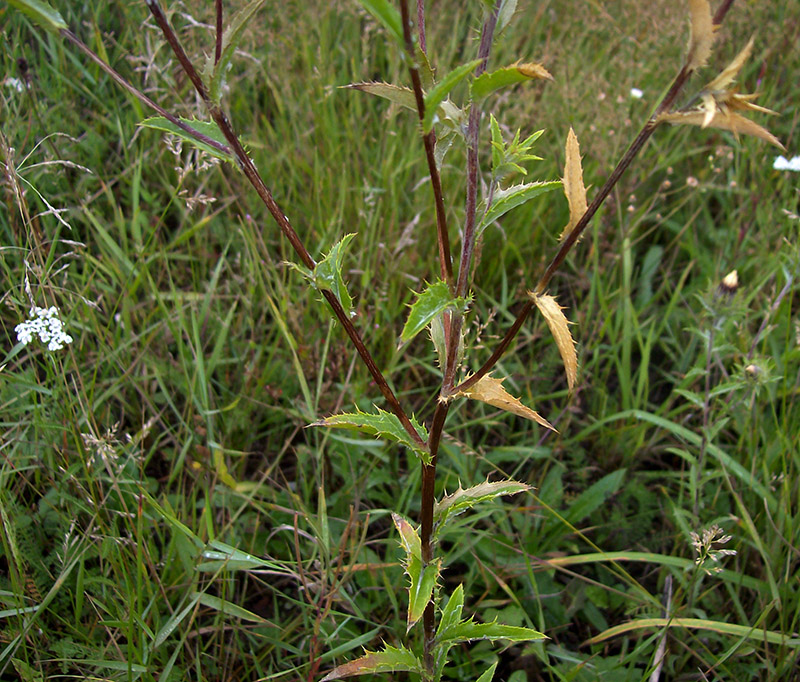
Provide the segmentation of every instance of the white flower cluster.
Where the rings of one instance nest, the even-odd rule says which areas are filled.
[[[781,170],[800,171],[800,156],[795,156],[791,159],[788,159],[781,155],[774,160],[773,167],[776,170]]]
[[[630,94],[631,98],[638,99],[642,99],[643,95],[644,94],[642,90],[636,87],[634,87],[630,89]]]
[[[50,352],[62,349],[65,344],[73,343],[73,338],[64,332],[64,326],[59,317],[59,310],[55,307],[46,308],[34,307],[29,312],[29,320],[19,324],[15,328],[18,341],[24,345],[30,343],[36,335],[42,343],[47,345]]]

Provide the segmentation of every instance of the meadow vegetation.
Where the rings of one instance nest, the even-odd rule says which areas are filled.
[[[407,583],[392,512],[417,522],[422,469],[413,453],[389,441],[308,425],[343,411],[387,409],[380,391],[316,291],[289,265],[295,254],[242,174],[168,135],[137,125],[152,113],[58,35],[42,31],[4,2],[0,110],[0,266],[2,273],[0,388],[0,678],[144,680],[315,680],[367,650],[406,645]],[[544,318],[531,316],[495,369],[509,391],[549,420],[558,432],[473,400],[453,403],[439,448],[437,496],[486,480],[515,479],[532,490],[490,501],[453,520],[439,542],[443,593],[465,586],[465,616],[538,630],[549,638],[525,643],[481,642],[453,647],[444,679],[475,680],[496,663],[495,680],[800,680],[800,332],[797,279],[800,274],[800,173],[773,166],[777,154],[798,154],[800,10],[791,3],[735,2],[720,30],[709,65],[691,80],[678,103],[683,105],[755,36],[754,51],[737,78],[740,88],[780,115],[752,114],[787,147],[785,153],[757,138],[707,128],[661,126],[615,188],[549,286],[573,323],[580,370],[572,392]],[[262,177],[315,258],[355,232],[342,266],[365,343],[403,405],[428,427],[436,407],[437,355],[426,333],[399,345],[410,303],[438,274],[436,220],[416,116],[391,103],[340,86],[363,81],[409,82],[402,52],[356,1],[267,3],[247,28],[222,99]],[[525,181],[560,179],[570,126],[579,136],[590,201],[664,93],[686,54],[687,14],[673,2],[525,0],[496,45],[492,65],[539,60],[554,77],[503,89],[490,103],[506,140],[543,130]],[[471,372],[493,351],[553,255],[571,212],[559,189],[509,212],[484,232],[475,250],[473,299],[464,323]],[[74,34],[150,97],[186,119],[209,117],[143,3],[53,2]],[[426,42],[438,74],[475,58],[484,3],[431,3]],[[169,2],[170,18],[193,62],[201,65],[214,46],[213,2]],[[440,173],[453,243],[464,220],[464,149],[454,144]],[[71,340],[53,351],[35,338],[24,346],[15,327],[54,305]],[[482,131],[480,163],[490,165],[488,113]]]

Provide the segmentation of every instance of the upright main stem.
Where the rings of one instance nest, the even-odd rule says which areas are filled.
[[[478,149],[481,115],[479,105],[472,103],[467,130],[467,168],[466,213],[458,275],[454,293],[456,297],[465,297],[469,286],[469,276],[476,238],[476,215],[479,178]],[[435,409],[428,442],[428,450],[431,455],[431,463],[422,465],[420,532],[422,558],[425,563],[432,561],[434,555],[432,543],[436,469],[440,442],[449,408],[448,400],[439,400]],[[443,382],[440,397],[448,396],[453,386],[458,364],[457,356],[464,316],[458,312],[451,312],[446,337],[447,348]],[[432,599],[426,607],[423,616],[423,662],[428,673],[434,672],[433,650],[435,642],[435,605]],[[497,6],[484,23],[477,57],[482,60],[475,72],[476,76],[485,72],[493,40],[499,10]],[[407,35],[406,39],[407,49],[411,50],[410,33],[406,0],[401,0],[401,10]],[[435,165],[429,162],[432,183],[437,200],[441,193],[441,187]],[[420,119],[424,116],[424,104],[418,94],[417,100]],[[429,139],[425,136],[426,156],[432,158],[433,149],[428,153]],[[416,92],[415,70],[412,66],[412,83]],[[421,17],[425,15],[420,2],[417,7]],[[440,248],[442,243],[440,230]]]

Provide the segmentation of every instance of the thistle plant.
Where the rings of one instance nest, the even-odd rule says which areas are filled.
[[[437,498],[437,463],[449,413],[456,400],[478,400],[536,422],[544,429],[555,430],[547,419],[504,389],[504,377],[493,375],[499,361],[534,310],[542,314],[560,352],[570,392],[578,379],[578,358],[567,316],[548,288],[557,272],[619,179],[658,128],[666,123],[712,127],[760,138],[782,148],[778,139],[742,114],[748,111],[769,112],[734,87],[735,78],[752,50],[752,41],[682,109],[675,106],[692,74],[707,64],[718,28],[733,2],[724,0],[713,15],[708,0],[689,0],[690,36],[686,58],[663,97],[606,180],[589,202],[583,174],[578,136],[571,128],[566,135],[563,178],[544,181],[516,181],[517,176],[526,177],[541,131],[526,135],[517,129],[509,139],[489,109],[496,92],[535,80],[550,81],[553,77],[546,67],[522,54],[517,62],[499,66],[491,64],[492,49],[517,10],[516,0],[483,0],[479,43],[474,58],[442,74],[427,49],[424,0],[410,8],[408,0],[357,0],[381,26],[408,68],[408,83],[358,82],[348,88],[390,101],[411,111],[418,121],[419,145],[427,165],[437,236],[438,272],[416,296],[399,337],[404,345],[424,331],[431,337],[441,371],[433,413],[420,418],[407,410],[374,360],[357,327],[353,299],[343,275],[347,252],[358,236],[346,233],[318,259],[314,258],[252,160],[223,104],[225,80],[247,26],[266,1],[252,0],[226,22],[222,1],[215,0],[215,44],[200,68],[191,62],[159,0],[144,2],[208,113],[208,121],[188,120],[172,114],[127,81],[71,32],[57,10],[43,0],[8,0],[44,28],[61,36],[156,114],[140,125],[169,133],[229,164],[243,173],[296,253],[295,271],[322,297],[367,369],[383,399],[383,406],[325,416],[312,424],[317,427],[351,429],[400,444],[415,454],[421,467],[420,518],[414,521],[393,513],[408,581],[407,633],[416,628],[421,634],[406,645],[387,646],[334,668],[322,679],[332,680],[360,674],[405,671],[431,682],[442,679],[452,646],[481,639],[511,642],[543,640],[544,633],[497,622],[479,623],[465,613],[465,590],[462,584],[446,595],[440,581],[447,557],[436,553],[439,540],[446,535],[451,519],[490,499],[527,492],[531,486],[515,480],[485,481]],[[569,221],[561,231],[558,248],[538,279],[523,283],[527,295],[515,318],[487,359],[480,359],[468,346],[464,326],[474,298],[472,279],[478,245],[487,228],[514,209],[560,188],[569,204]],[[446,207],[454,199],[445,197],[440,175],[444,158],[455,144],[466,150],[464,223],[456,229],[449,223]],[[482,143],[490,153],[491,167],[482,171],[480,165]],[[481,674],[478,682],[490,682],[494,665]],[[458,253],[453,246],[456,233],[460,238]],[[488,127],[489,140],[480,139]]]

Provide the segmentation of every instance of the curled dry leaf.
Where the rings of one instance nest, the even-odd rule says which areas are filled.
[[[738,137],[739,134],[751,135],[764,140],[785,151],[785,148],[779,140],[766,129],[752,121],[732,111],[717,111],[709,118],[706,111],[699,110],[687,112],[675,112],[658,116],[657,123],[666,122],[673,124],[679,124],[694,125],[702,127],[711,127],[731,131]]]
[[[488,374],[479,380],[471,387],[455,395],[465,397],[484,402],[493,406],[534,421],[543,426],[556,432],[557,431],[548,421],[535,411],[522,404],[519,399],[509,394],[502,386],[504,378],[497,379]]]
[[[532,62],[525,63],[518,63],[514,65],[520,73],[528,78],[537,79],[541,79],[553,81],[554,79],[547,69],[538,63]]]
[[[762,113],[775,114],[771,109],[757,105],[753,101],[758,95],[739,93],[733,84],[744,64],[752,53],[754,42],[752,37],[747,44],[725,68],[700,92],[701,106],[695,109],[662,114],[656,119],[656,123],[667,122],[674,124],[696,125],[704,128],[713,127],[733,132],[737,136],[741,134],[753,135],[780,148],[785,149],[779,140],[766,129],[735,112],[740,111],[757,111]]]
[[[539,295],[533,292],[528,292],[529,296],[543,315],[555,340],[565,366],[569,390],[573,390],[577,375],[577,356],[574,341],[568,328],[569,322],[554,297],[546,294]]]
[[[570,215],[569,222],[562,231],[558,241],[563,241],[571,232],[587,209],[586,191],[583,178],[579,143],[572,127],[570,127],[565,148],[566,152],[565,171],[563,181],[564,192],[568,201]]]
[[[705,66],[710,55],[713,42],[715,29],[713,23],[710,5],[708,0],[689,0],[689,8],[691,27],[686,62],[686,68],[692,71]]]

